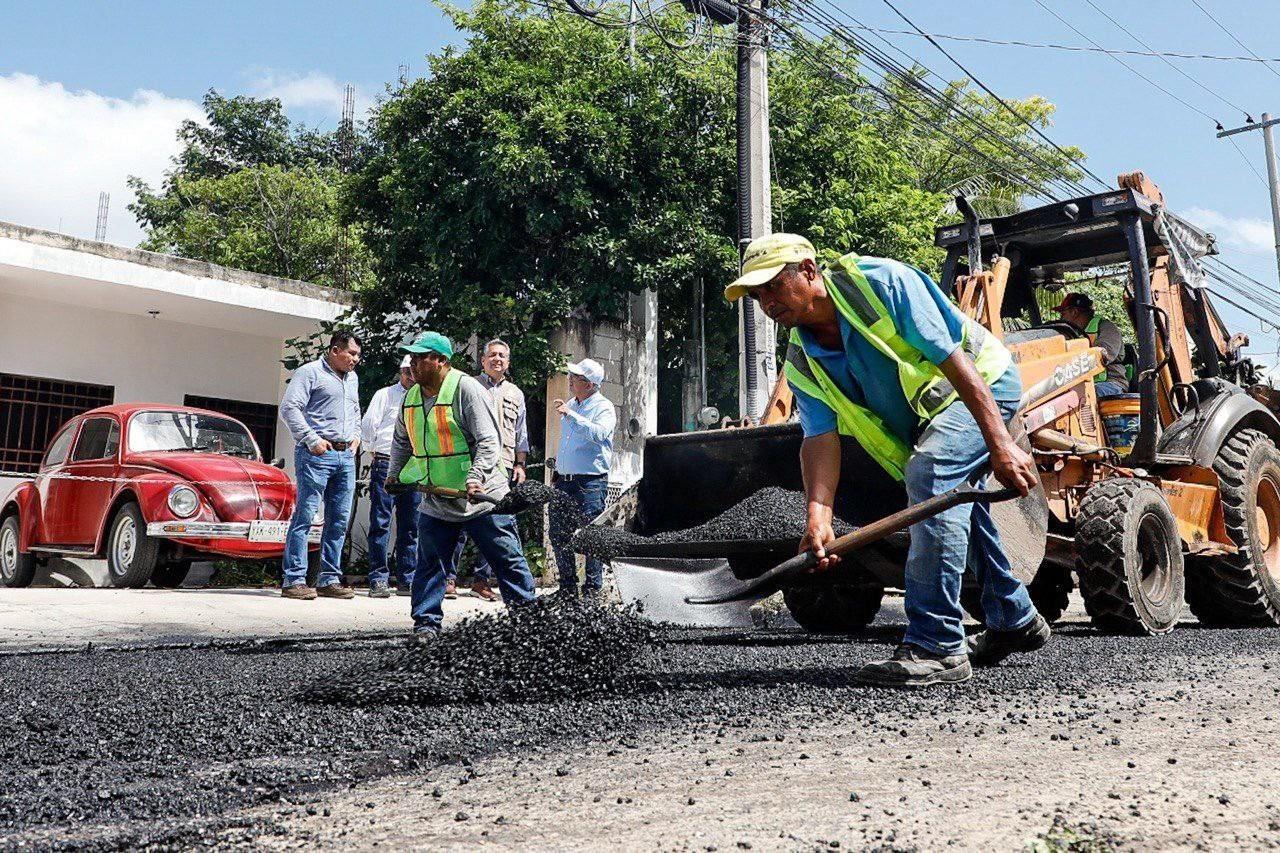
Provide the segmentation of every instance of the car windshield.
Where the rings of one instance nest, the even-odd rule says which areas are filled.
[[[256,460],[257,453],[253,439],[244,426],[228,418],[188,412],[166,411],[140,412],[133,417],[129,430],[128,449],[132,452],[206,452],[227,454]]]

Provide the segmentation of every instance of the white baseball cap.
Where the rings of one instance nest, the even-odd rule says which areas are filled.
[[[409,369],[411,365],[411,356],[406,354],[403,358],[400,365],[400,370]]]
[[[598,385],[603,381],[605,374],[603,367],[594,360],[587,358],[578,362],[569,364],[566,371],[570,374],[575,374],[581,376],[594,385]]]

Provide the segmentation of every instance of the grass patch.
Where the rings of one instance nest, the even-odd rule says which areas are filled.
[[[1032,853],[1108,853],[1120,849],[1119,841],[1109,832],[1099,829],[1096,824],[1074,823],[1061,816],[1056,816],[1050,829],[1043,833],[1025,848]]]

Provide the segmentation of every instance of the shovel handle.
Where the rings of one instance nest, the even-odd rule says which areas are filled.
[[[470,494],[466,491],[439,486],[423,485],[411,486],[405,485],[388,492],[394,493],[406,491],[412,489],[422,493],[457,499],[465,499],[472,503],[482,503],[497,504],[500,500],[484,493]]]
[[[1011,488],[989,491],[966,487],[961,487],[927,499],[862,527],[836,539],[825,549],[828,555],[842,556],[880,540],[889,535],[961,504],[979,502],[996,502],[1018,497],[1018,491]],[[805,551],[752,579],[744,581],[742,587],[731,593],[714,597],[686,599],[691,604],[714,604],[754,597],[766,588],[778,588],[782,582],[800,573],[816,567],[818,560],[812,551]]]

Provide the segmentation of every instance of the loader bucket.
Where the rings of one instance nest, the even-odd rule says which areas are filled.
[[[639,484],[637,523],[632,531],[644,535],[686,528],[706,521],[764,487],[775,486],[798,491],[803,489],[799,461],[802,434],[798,423],[656,436],[646,441],[643,478]],[[906,492],[853,439],[842,439],[842,463],[838,502],[841,517],[854,524],[864,524],[906,506]]]

